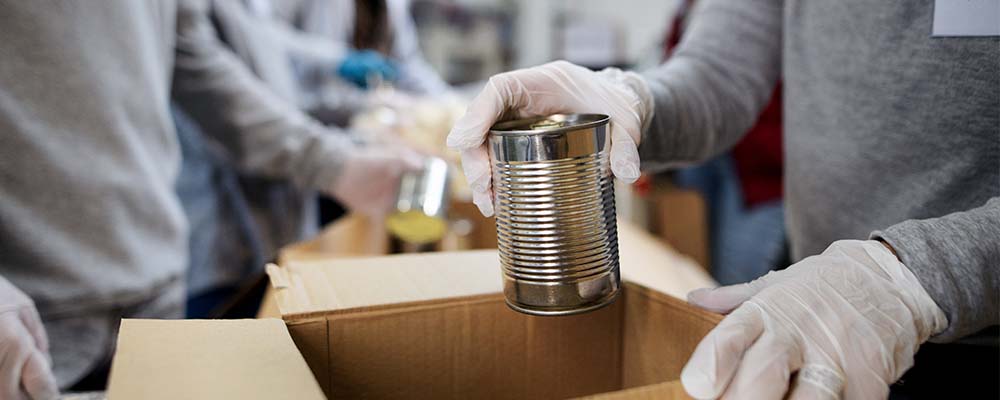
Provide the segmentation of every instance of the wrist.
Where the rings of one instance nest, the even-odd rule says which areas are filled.
[[[874,239],[878,242],[888,250],[892,255],[896,257],[897,260],[901,261],[900,257],[899,256],[894,247],[883,239],[881,238]]]
[[[654,99],[652,93],[643,77],[635,72],[625,71],[613,67],[604,69],[598,73],[629,94],[633,99],[633,107],[637,112],[640,122],[640,137],[644,135],[649,126],[654,114]]]
[[[914,319],[914,326],[917,330],[916,335],[917,345],[926,341],[931,337],[943,331],[948,325],[947,318],[936,302],[926,290],[913,272],[901,260],[894,246],[880,237],[876,237],[872,241],[878,243],[881,249],[885,249],[887,254],[885,258],[878,262],[878,269],[887,276],[888,280],[898,292],[903,303],[907,305],[911,312]],[[892,261],[889,261],[888,253],[892,255]]]

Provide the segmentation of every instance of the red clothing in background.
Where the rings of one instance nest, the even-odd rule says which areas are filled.
[[[749,132],[736,144],[731,153],[741,185],[745,203],[749,208],[761,203],[782,199],[783,167],[782,122],[782,98],[780,82],[772,96],[771,100]]]

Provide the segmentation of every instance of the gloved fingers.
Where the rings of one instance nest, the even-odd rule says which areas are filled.
[[[612,171],[616,177],[628,183],[633,183],[640,177],[640,160],[637,145],[630,135],[620,126],[612,122],[611,131],[611,137],[610,160]]]
[[[485,147],[478,147],[462,151],[460,154],[463,171],[467,179],[469,186],[473,192],[485,192],[490,190],[492,174],[488,152]]]
[[[18,316],[21,321],[34,340],[35,347],[44,353],[48,353],[49,349],[49,345],[47,336],[39,315],[35,307],[25,307],[18,312]]]
[[[47,400],[56,399],[60,396],[57,385],[49,364],[40,351],[33,351],[27,359],[21,372],[21,384],[28,397],[34,400]]]
[[[722,397],[724,399],[782,399],[788,390],[791,373],[799,368],[802,363],[802,356],[796,344],[790,338],[786,338],[765,332],[745,353],[734,377]]]
[[[691,304],[706,310],[718,313],[728,313],[737,308],[757,292],[748,284],[738,284],[714,288],[703,288],[695,290],[687,294],[687,301]]]
[[[487,191],[485,192],[473,192],[473,202],[481,212],[483,216],[488,217],[493,216],[495,211],[493,201],[493,195],[492,191]]]
[[[447,146],[454,149],[461,150],[471,149],[483,145],[489,128],[501,117],[507,107],[505,99],[501,94],[499,86],[505,87],[508,83],[504,73],[490,78],[485,87],[469,104],[464,115],[455,122],[446,140]]]
[[[806,363],[796,374],[793,380],[787,399],[792,400],[840,399],[845,382],[844,375],[839,369],[825,364],[815,363]],[[880,397],[861,397],[864,398],[886,398],[888,394],[886,386],[886,392]]]
[[[475,148],[464,150],[460,153],[462,163],[462,167],[473,195],[473,201],[484,216],[488,217],[493,215],[493,209],[492,188],[491,184],[492,174],[489,157],[485,146],[481,146]]]
[[[858,399],[877,398],[884,399],[888,397],[889,393],[890,384],[895,381],[905,372],[901,371],[896,375],[883,376],[876,373],[868,366],[845,360],[838,370],[842,372],[843,379],[842,384],[842,398],[849,399]],[[883,355],[881,358],[892,357],[889,355]],[[859,351],[866,351],[862,349]]]
[[[594,101],[602,104],[599,98],[594,98],[596,89],[592,86],[590,71],[583,68],[564,61],[557,61],[537,67],[507,72],[495,75],[489,79],[483,90],[472,100],[463,116],[456,121],[447,139],[447,146],[460,150],[482,145],[490,127],[498,121],[513,118],[519,118],[565,112],[606,112],[602,106],[593,105]]]
[[[713,399],[721,395],[732,379],[746,351],[764,331],[764,319],[760,308],[751,303],[737,309],[728,316],[699,343],[688,362],[684,367],[681,374],[681,381],[688,394],[697,399]]]
[[[709,311],[725,314],[738,307],[765,288],[771,285],[785,271],[772,271],[767,274],[748,283],[724,286],[715,288],[702,288],[689,292],[686,299],[689,303]]]
[[[22,388],[22,372],[31,352],[37,352],[33,340],[20,320],[11,312],[0,314],[0,399],[23,399],[28,398]]]

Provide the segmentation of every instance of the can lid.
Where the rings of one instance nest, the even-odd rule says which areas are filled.
[[[609,116],[602,114],[554,114],[547,116],[535,117],[499,122],[492,126],[490,130],[491,134],[504,136],[527,135],[557,133],[600,126],[609,123]]]

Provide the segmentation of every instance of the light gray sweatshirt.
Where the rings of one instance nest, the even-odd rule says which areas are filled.
[[[34,0],[0,2],[0,179],[0,274],[32,297],[44,318],[124,308],[156,294],[158,289],[178,280],[186,264],[187,226],[173,187],[179,168],[178,143],[168,108],[171,97],[223,144],[244,169],[267,176],[290,179],[302,187],[329,188],[351,144],[319,126],[269,92],[217,41],[201,1],[177,0],[125,0],[75,1]]]
[[[786,222],[793,260],[820,253],[834,240],[881,237],[893,246],[948,318],[949,328],[932,340],[950,341],[998,323],[1000,288],[1000,39],[994,37],[931,37],[933,1],[823,0],[702,0],[673,59],[645,75],[655,98],[655,116],[639,148],[645,168],[657,169],[706,159],[731,147],[754,122],[780,77],[784,82],[784,121]]]

